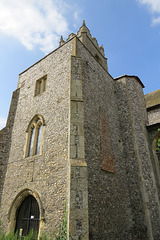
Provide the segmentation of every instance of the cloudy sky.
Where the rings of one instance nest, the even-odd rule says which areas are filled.
[[[0,75],[0,129],[5,126],[5,122],[7,118],[11,99],[12,93],[16,88],[19,74],[31,65],[43,57],[52,50],[58,47],[59,39],[62,34],[65,40],[71,32],[76,33],[82,24],[84,18],[87,26],[90,30],[92,35],[97,38],[99,45],[103,44],[105,50],[105,54],[108,59],[109,71],[114,78],[124,74],[140,76],[139,77],[145,86],[144,91],[145,94],[160,88],[160,0],[67,0],[0,0]]]

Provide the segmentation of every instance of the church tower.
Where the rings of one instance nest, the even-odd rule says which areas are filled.
[[[38,232],[39,236],[43,233],[59,232],[59,228],[67,213],[67,238],[75,240],[147,240],[160,239],[160,233],[159,222],[160,218],[159,195],[152,162],[153,158],[151,151],[147,128],[148,120],[143,92],[143,85],[138,77],[125,75],[115,79],[108,73],[108,66],[103,47],[98,45],[97,40],[93,38],[84,21],[77,34],[70,34],[65,42],[61,36],[59,47],[20,74],[17,88],[13,94],[10,110],[6,127],[0,131],[0,217],[6,232],[13,230],[25,236],[33,228]]]

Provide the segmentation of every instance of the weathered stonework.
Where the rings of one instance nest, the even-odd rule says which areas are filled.
[[[65,203],[68,199],[69,177],[68,146],[69,112],[69,98],[70,76],[70,59],[72,48],[72,39],[71,41],[54,52],[21,74],[19,79],[18,88],[20,88],[19,101],[14,120],[14,124],[12,132],[12,142],[11,144],[7,170],[3,188],[1,208],[0,213],[0,217],[5,225],[5,229],[7,230],[8,224],[13,225],[9,222],[8,215],[9,209],[17,195],[24,189],[30,189],[37,192],[42,202],[45,213],[43,221],[43,231],[51,232],[55,230],[57,233],[60,223],[61,225],[64,214]],[[45,120],[42,154],[28,157],[24,157],[24,153],[26,141],[26,131],[29,124],[33,117],[38,114],[41,114]],[[35,97],[34,96],[36,80],[42,77],[47,74],[47,82],[46,91]]]
[[[70,96],[70,155],[70,179],[69,212],[68,233],[69,239],[76,239],[74,240],[83,239],[89,239],[88,220],[88,180],[87,165],[85,159],[84,136],[84,104],[82,96],[82,82],[83,82],[81,58],[76,55],[78,55],[77,50],[77,40],[78,39],[74,38],[72,55],[71,58],[71,63]]]
[[[25,199],[30,195],[34,197],[39,207],[39,235],[43,232],[50,234],[53,230],[57,234],[65,214],[65,204],[68,216],[67,229],[67,239],[82,240],[160,240],[160,166],[156,151],[157,140],[160,136],[158,129],[160,125],[160,105],[159,90],[144,97],[142,83],[138,77],[125,75],[115,79],[108,73],[107,58],[105,58],[103,46],[99,46],[96,39],[92,37],[84,22],[77,34],[70,34],[66,42],[61,38],[58,48],[20,74],[17,90],[13,94],[10,110],[6,127],[0,131],[0,215],[5,231],[15,230],[18,211]],[[33,133],[34,126],[39,126],[37,121],[41,121],[43,129],[40,139],[38,127],[33,142],[33,153],[31,150],[31,137]],[[41,139],[40,149],[37,153],[35,142]]]
[[[18,89],[13,93],[12,98],[10,109],[8,116],[6,127],[0,131],[0,206],[1,204],[1,200],[3,189],[4,182],[5,178],[5,173],[6,175],[8,161],[11,144],[12,136],[12,132],[14,121],[15,115],[19,97],[19,89]]]

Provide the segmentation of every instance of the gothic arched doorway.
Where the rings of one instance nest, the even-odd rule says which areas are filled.
[[[38,233],[39,229],[39,221],[40,213],[38,204],[35,198],[31,195],[30,195],[26,197],[20,206],[17,212],[16,219],[16,223],[15,232],[18,232],[18,235],[21,234],[24,236],[26,236],[29,232],[32,229]]]

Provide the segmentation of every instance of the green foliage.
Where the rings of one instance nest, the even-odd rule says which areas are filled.
[[[40,240],[52,240],[48,238],[46,234],[47,233],[43,234],[40,236]]]
[[[0,222],[0,240],[21,240],[19,239],[28,240],[37,240],[37,232],[33,231],[33,229],[30,231],[28,235],[23,237],[17,235],[19,234],[12,232],[11,232],[7,234],[4,233],[2,227],[1,220]],[[46,239],[41,239],[44,240]]]
[[[160,152],[160,138],[158,138],[156,145],[156,149],[157,153]],[[160,128],[158,128],[158,132],[160,132]]]
[[[21,239],[26,240],[37,240],[37,232],[32,229],[27,236],[26,236]]]
[[[27,240],[37,240],[37,233],[35,231],[31,230],[27,236],[22,237],[17,235],[17,233],[11,232],[7,234],[4,234],[1,228],[0,230],[0,240],[22,240],[20,239]],[[44,240],[43,238],[42,240]]]

